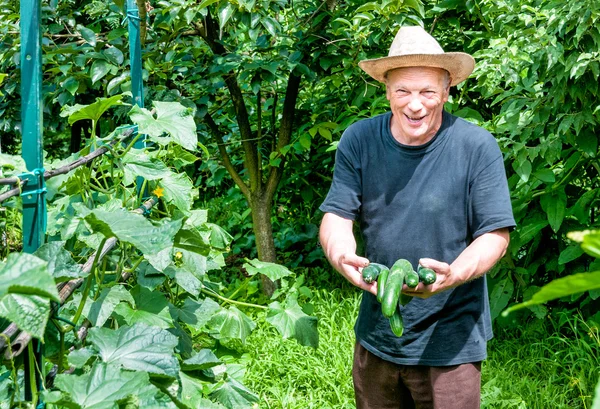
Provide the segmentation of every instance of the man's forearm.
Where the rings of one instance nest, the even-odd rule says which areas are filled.
[[[365,258],[356,255],[356,242],[352,230],[353,222],[330,213],[326,213],[323,218],[320,230],[320,240],[326,256],[333,267],[351,283],[356,286],[373,294],[376,294],[376,283],[366,283],[361,279],[360,269],[368,265],[369,261]]]
[[[481,235],[468,246],[451,265],[453,280],[460,284],[473,280],[481,276],[490,270],[504,255],[508,246],[510,238],[508,229],[500,229],[495,231]]]
[[[436,282],[430,285],[419,284],[416,289],[406,289],[403,291],[407,294],[425,298],[437,293],[453,288],[480,277],[492,268],[505,253],[510,239],[508,229],[499,229],[492,232],[484,234],[472,242],[457,258],[451,265],[441,261],[425,258],[419,261],[422,266],[434,269],[438,275]]]
[[[340,271],[339,259],[343,254],[350,253],[355,253],[356,249],[356,242],[352,232],[352,221],[341,218],[332,214],[325,214],[320,231],[320,241],[326,256],[329,261],[336,270]]]

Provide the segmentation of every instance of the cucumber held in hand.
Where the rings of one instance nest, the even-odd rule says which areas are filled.
[[[399,299],[399,303],[401,306],[405,306],[406,305],[411,301],[413,297],[407,294],[403,293],[401,293]]]
[[[392,331],[395,335],[399,337],[402,336],[404,329],[403,319],[401,313],[398,308],[397,308],[393,315],[389,318],[390,326]]]
[[[388,275],[390,271],[389,269],[385,269],[380,272],[377,282],[378,283],[377,290],[377,301],[381,303],[383,299],[387,281]]]
[[[418,285],[419,281],[419,276],[411,267],[411,271],[410,271],[406,273],[404,281],[406,285],[410,288],[414,288]]]
[[[362,277],[364,282],[368,284],[373,283],[371,282],[376,281],[381,271],[380,267],[377,265],[373,263],[372,263],[362,269]]]
[[[417,273],[419,277],[419,278],[424,284],[429,285],[435,283],[436,279],[437,279],[436,274],[433,269],[423,267],[419,265]]]
[[[413,271],[411,263],[404,259],[398,259],[391,268],[386,281],[383,297],[381,302],[382,304],[382,314],[388,318],[391,318],[394,313],[397,309],[397,306],[404,281],[404,277],[408,272]]]

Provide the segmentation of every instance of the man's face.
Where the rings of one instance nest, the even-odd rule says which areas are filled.
[[[386,84],[386,94],[393,114],[391,124],[392,134],[399,142],[408,145],[421,145],[431,140],[441,126],[443,106],[448,99],[449,91],[449,78],[446,71],[438,68],[420,67],[405,67],[388,72]]]

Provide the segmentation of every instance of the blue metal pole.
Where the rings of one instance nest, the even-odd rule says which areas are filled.
[[[127,0],[126,6],[127,8],[126,12],[128,17],[129,47],[130,51],[131,87],[134,103],[140,107],[144,108],[142,69],[141,47],[139,11],[135,0]]]
[[[21,176],[25,183],[21,197],[23,205],[23,252],[32,253],[39,248],[44,241],[46,230],[46,209],[43,161],[43,145],[42,74],[41,17],[41,0],[21,0],[20,5],[21,65],[21,98],[22,155],[29,173]],[[32,387],[30,375],[33,371],[36,390],[40,391],[42,386],[43,354],[40,341],[35,338],[29,346],[33,351],[34,359],[32,363],[25,359],[25,400],[33,400]]]
[[[130,64],[131,90],[134,104],[143,109],[144,105],[142,67],[141,45],[140,30],[140,20],[138,7],[135,0],[127,0],[126,5],[126,14],[128,18],[129,47],[130,53]],[[141,135],[133,146],[138,149],[142,149],[146,147],[146,140],[145,135]],[[140,191],[144,181],[142,177],[138,176],[136,180],[138,196],[140,196]],[[146,188],[141,197],[147,197]]]

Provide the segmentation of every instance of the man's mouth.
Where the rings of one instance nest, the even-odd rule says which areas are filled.
[[[405,117],[408,119],[409,123],[413,123],[415,124],[420,122],[425,116],[410,116],[405,114]]]

